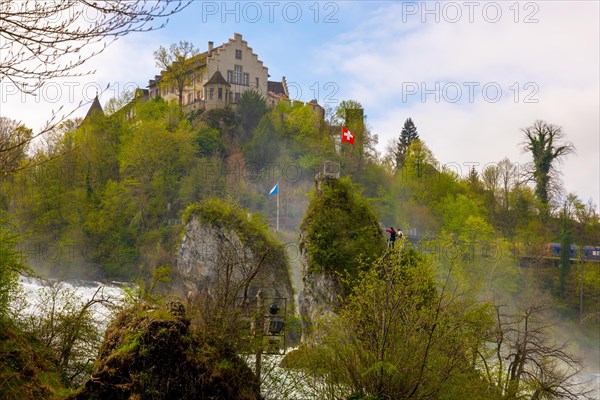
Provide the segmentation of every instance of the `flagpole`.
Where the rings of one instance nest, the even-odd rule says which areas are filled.
[[[277,192],[277,207],[276,224],[276,233],[279,229],[279,195],[280,189],[278,185],[279,185],[279,181],[277,184],[278,189]]]

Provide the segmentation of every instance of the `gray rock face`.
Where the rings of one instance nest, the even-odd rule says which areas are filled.
[[[312,326],[317,320],[322,319],[336,312],[341,305],[341,299],[343,295],[343,290],[338,278],[334,274],[328,273],[308,273],[308,258],[307,251],[305,246],[301,246],[301,259],[304,288],[299,295],[299,312],[301,316],[302,326],[302,342],[308,341],[311,333]]]
[[[207,292],[214,295],[218,291],[227,289],[237,291],[237,296],[242,298],[245,290],[249,298],[254,297],[260,288],[265,297],[282,297],[287,299],[288,309],[293,306],[293,291],[290,279],[286,258],[272,256],[283,249],[273,249],[263,254],[255,254],[248,246],[244,245],[237,232],[220,226],[202,223],[199,218],[193,217],[186,226],[186,231],[178,253],[177,263],[174,269],[180,283],[188,296],[193,296]]]

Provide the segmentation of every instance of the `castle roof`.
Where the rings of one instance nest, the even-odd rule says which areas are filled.
[[[103,117],[105,115],[101,105],[99,101],[98,96],[96,96],[91,105],[84,119],[85,120],[89,118],[98,111]]]
[[[282,82],[271,81],[267,81],[267,92],[271,92],[276,95],[285,95],[285,91],[284,86]]]
[[[189,59],[190,70],[197,69],[207,66],[208,60],[219,55],[220,53],[224,51],[238,40],[248,48],[248,49],[262,67],[262,68],[267,69],[263,64],[263,63],[254,52],[252,48],[248,46],[248,42],[242,39],[242,35],[238,33],[234,33],[234,38],[228,40],[227,42],[215,47],[210,50],[197,54]],[[147,87],[151,88],[158,85],[162,80],[165,71],[161,71],[160,75],[156,75],[154,79],[149,80],[149,84]]]
[[[221,73],[217,70],[213,75],[205,84],[205,86],[211,84],[226,84],[224,85],[230,86],[230,85],[225,79]]]

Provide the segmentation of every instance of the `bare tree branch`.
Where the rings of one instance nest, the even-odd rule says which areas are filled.
[[[31,94],[49,79],[79,76],[91,73],[93,71],[81,72],[75,70],[90,59],[105,50],[109,45],[120,37],[133,32],[146,32],[164,27],[168,21],[168,17],[184,9],[191,2],[186,0],[164,0],[160,1],[144,0],[123,1],[51,0],[5,0],[0,3],[0,82],[10,81],[22,92]]]

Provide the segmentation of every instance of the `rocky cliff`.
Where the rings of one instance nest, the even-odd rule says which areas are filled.
[[[317,177],[315,191],[301,226],[300,245],[301,261],[304,287],[299,296],[299,309],[302,320],[302,340],[307,340],[313,323],[317,320],[337,311],[342,303],[343,299],[359,273],[362,264],[366,263],[380,255],[384,247],[384,242],[379,222],[367,201],[347,177],[339,179],[326,176]]]
[[[224,291],[233,292],[236,297],[241,298],[245,296],[249,299],[253,298],[260,288],[265,298],[286,298],[288,310],[293,309],[293,291],[289,271],[289,264],[285,247],[277,242],[268,231],[264,222],[260,216],[249,214],[241,208],[214,199],[210,199],[189,208],[186,217],[185,235],[180,246],[176,265],[174,269],[177,279],[184,288],[188,297],[203,293],[218,295]]]
[[[299,295],[298,303],[302,326],[302,340],[305,341],[310,336],[312,324],[321,318],[325,318],[330,314],[335,313],[341,305],[341,300],[344,296],[344,289],[342,284],[340,283],[339,276],[330,272],[310,272],[309,259],[306,247],[301,247],[301,260],[303,279],[303,288]]]

